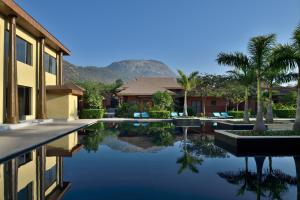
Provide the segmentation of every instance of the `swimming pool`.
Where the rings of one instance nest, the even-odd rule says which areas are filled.
[[[297,186],[300,186],[296,171],[300,169],[299,160],[297,155],[282,157],[263,155],[257,156],[253,155],[237,157],[221,147],[214,145],[213,125],[207,123],[201,127],[177,127],[171,123],[99,123],[84,130],[80,130],[5,162],[0,165],[0,199],[6,197],[18,197],[18,199],[40,199],[44,197],[48,199],[144,199],[283,199],[297,199]]]

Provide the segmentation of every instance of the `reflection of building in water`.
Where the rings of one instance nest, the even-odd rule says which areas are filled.
[[[19,199],[42,200],[46,199],[47,200],[61,199],[64,194],[70,187],[70,182],[63,182],[63,156],[72,156],[75,151],[79,149],[79,146],[77,140],[77,131],[64,137],[45,146],[43,146],[12,159],[4,163],[0,164],[0,200],[5,199],[12,200]]]
[[[74,155],[75,153],[81,149],[82,145],[78,143],[78,135],[77,131],[72,133],[71,133],[64,137],[54,141],[54,142],[47,144],[47,156],[55,156],[70,157]]]

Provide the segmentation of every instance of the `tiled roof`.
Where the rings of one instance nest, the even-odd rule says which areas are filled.
[[[165,91],[169,92],[171,94],[176,94],[170,90],[173,90],[182,89],[182,88],[177,82],[176,78],[172,77],[139,77],[126,83],[120,88],[118,89],[122,90],[118,93],[119,96],[134,95],[153,95],[155,92],[160,91],[164,92]]]

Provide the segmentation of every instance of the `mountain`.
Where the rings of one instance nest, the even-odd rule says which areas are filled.
[[[65,82],[76,80],[86,80],[99,81],[105,83],[111,83],[118,79],[122,79],[125,82],[134,78],[142,76],[147,77],[152,76],[158,76],[160,77],[165,76],[169,76],[176,77],[175,73],[165,64],[162,62],[154,60],[122,60],[124,61],[114,62],[109,65],[105,67],[88,66],[82,67],[84,66],[77,66],[70,63],[64,60],[64,78]]]

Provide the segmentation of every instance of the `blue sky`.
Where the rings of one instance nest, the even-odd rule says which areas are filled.
[[[241,51],[246,52],[247,44],[250,37],[262,34],[276,33],[279,42],[285,43],[290,40],[292,31],[300,21],[300,0],[294,0],[87,0],[83,1],[59,0],[16,0],[16,2],[34,17],[71,50],[72,56],[64,58],[77,65],[106,66],[112,62],[127,59],[154,59],[162,61],[175,70],[182,69],[186,72],[197,71],[201,73],[223,73],[228,69],[218,66],[215,60],[217,54],[222,51],[228,52],[235,51]]]

